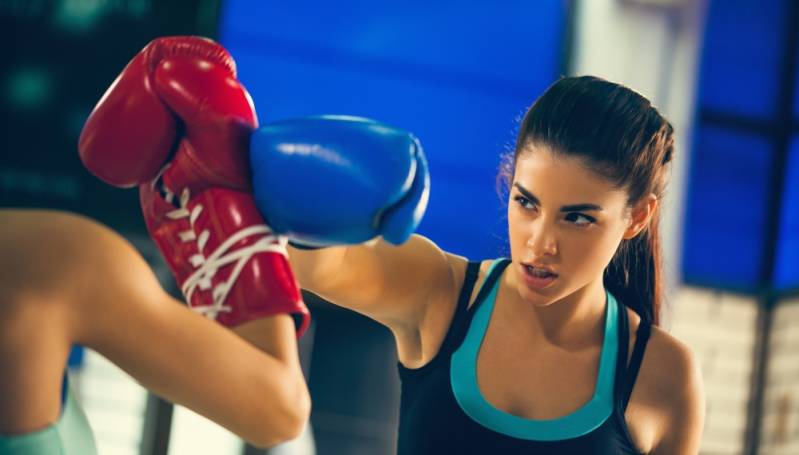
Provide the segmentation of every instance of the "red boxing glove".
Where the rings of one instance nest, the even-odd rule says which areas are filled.
[[[308,326],[309,316],[287,258],[284,240],[273,235],[255,206],[251,193],[248,154],[249,136],[258,124],[250,96],[236,79],[235,64],[225,49],[212,41],[196,37],[170,37],[153,40],[128,64],[91,113],[81,134],[79,149],[81,158],[88,169],[103,180],[117,186],[140,185],[140,199],[149,233],[160,249],[193,309],[230,327],[261,317],[284,313],[295,315],[300,336]]]
[[[167,38],[153,41],[131,60],[105,93],[87,120],[79,138],[79,152],[81,159],[88,170],[109,184],[120,187],[131,187],[154,178],[164,165],[173,149],[177,131],[178,120],[162,100],[155,88],[155,74],[163,59],[180,55],[204,57],[228,68],[231,73],[235,72],[234,64],[224,49],[212,42],[195,38]]]

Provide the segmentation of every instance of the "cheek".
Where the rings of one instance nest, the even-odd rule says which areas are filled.
[[[517,211],[512,209],[508,209],[508,227],[509,239],[512,245],[518,242],[521,237],[525,235],[524,232],[525,228],[523,222],[521,221]]]
[[[616,235],[615,232],[600,231],[598,228],[595,232],[572,236],[567,243],[563,245],[562,253],[568,256],[576,266],[588,272],[602,272],[612,258],[618,246],[621,237]]]
[[[560,253],[563,258],[569,260],[572,265],[579,268],[594,268],[598,267],[603,268],[600,264],[606,260],[610,260],[617,244],[615,236],[607,232],[600,228],[592,229],[587,232],[583,231],[567,230],[562,233],[560,244]]]

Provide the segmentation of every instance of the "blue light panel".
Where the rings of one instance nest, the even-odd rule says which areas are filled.
[[[794,289],[799,289],[799,137],[794,137],[790,150],[783,196],[776,264],[775,268],[774,283],[776,288],[781,290]]]
[[[719,0],[712,1],[708,12],[699,90],[699,103],[705,108],[763,119],[770,119],[777,113],[777,95],[781,58],[784,47],[786,0],[755,1],[751,0]]]
[[[773,153],[773,147],[767,138],[706,126],[699,129],[695,144],[692,164],[686,225],[684,233],[683,274],[686,282],[742,290],[754,290],[758,285],[764,257],[763,250],[767,216],[767,202]]]

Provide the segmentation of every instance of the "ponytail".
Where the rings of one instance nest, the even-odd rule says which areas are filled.
[[[604,282],[607,289],[617,300],[634,310],[644,321],[655,325],[659,325],[662,294],[662,270],[658,212],[655,212],[649,227],[630,240],[623,240],[613,258],[605,271]]]

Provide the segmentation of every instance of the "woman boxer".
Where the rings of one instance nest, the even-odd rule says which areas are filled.
[[[508,213],[510,258],[474,262],[441,250],[432,242],[418,235],[399,247],[380,241],[314,250],[290,249],[290,261],[301,286],[338,305],[355,310],[387,326],[395,335],[402,388],[398,450],[400,454],[485,453],[619,454],[623,453],[690,454],[697,453],[704,419],[703,385],[697,361],[690,349],[657,326],[661,300],[658,212],[673,148],[672,127],[645,98],[627,88],[595,77],[575,77],[558,80],[535,102],[522,121],[516,147],[504,174],[509,190]]]

